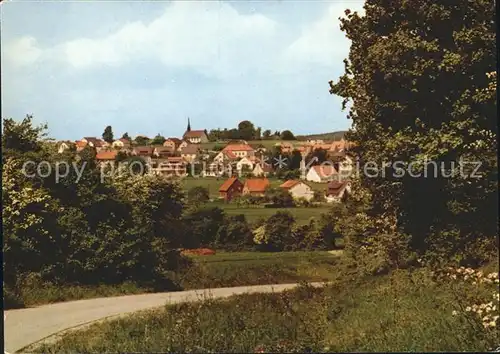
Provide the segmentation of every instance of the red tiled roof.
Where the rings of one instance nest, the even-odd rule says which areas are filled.
[[[231,177],[224,182],[219,189],[219,192],[227,192],[232,185],[238,180],[237,177]]]
[[[167,146],[160,145],[158,146],[154,146],[154,148],[158,153],[163,152],[170,152],[172,151],[171,147]]]
[[[273,170],[272,165],[270,164],[264,164],[261,166],[263,171],[266,172],[272,172]]]
[[[289,189],[290,189],[300,183],[302,182],[298,180],[287,180],[286,182],[279,186],[282,188]]]
[[[255,178],[253,179],[247,179],[245,182],[245,187],[251,192],[264,192],[266,189],[270,184],[269,180],[267,178],[263,178],[257,179],[259,178]]]
[[[176,147],[181,144],[182,140],[177,138],[169,138],[164,142],[166,142],[170,141],[174,143]]]
[[[90,143],[91,143],[96,147],[100,147],[104,145],[106,143],[102,140],[94,137],[83,137]]]
[[[186,138],[188,138],[201,137],[204,133],[205,135],[205,130],[192,130],[190,131],[186,131],[183,136]]]
[[[167,160],[169,163],[182,163],[185,161],[181,158],[183,157],[168,157]]]
[[[230,144],[225,147],[224,148],[222,151],[254,151],[254,150],[250,145],[246,144]]]
[[[76,141],[75,143],[77,147],[83,147],[87,146],[87,143],[82,141]]]
[[[317,144],[313,145],[312,149],[315,150],[320,150],[318,149],[326,150],[330,150],[332,145],[328,144]]]
[[[101,151],[96,155],[96,159],[99,160],[113,160],[115,159],[117,155],[117,151]]]
[[[339,181],[331,181],[327,186],[327,194],[330,195],[334,196],[339,195],[342,190],[347,186],[348,182],[346,181],[341,182]]]
[[[153,153],[154,149],[152,146],[138,146],[133,149],[133,150],[136,154],[141,155],[149,155]]]
[[[231,151],[223,151],[224,154],[230,159],[235,159],[238,157]]]
[[[191,155],[192,154],[197,154],[199,151],[199,147],[195,144],[190,144],[181,149],[181,154],[187,154]]]
[[[322,178],[326,178],[331,177],[336,174],[337,174],[337,171],[334,166],[330,165],[326,165],[320,166],[322,165],[318,165],[312,167],[318,175]]]

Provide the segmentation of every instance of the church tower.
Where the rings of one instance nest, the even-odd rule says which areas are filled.
[[[188,121],[187,130],[185,131],[190,132],[191,131],[190,120],[188,116]]]

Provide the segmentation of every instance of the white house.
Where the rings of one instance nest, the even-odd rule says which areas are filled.
[[[333,165],[319,165],[315,166],[312,166],[307,173],[305,177],[305,180],[320,183],[325,183],[339,177],[338,172]]]
[[[131,148],[130,147],[131,145],[129,140],[127,139],[122,138],[114,141],[113,140],[112,147],[112,148],[117,149]]]
[[[236,167],[238,171],[242,171],[245,167],[250,171],[252,171],[254,167],[254,163],[251,158],[246,157],[244,157],[238,161],[236,165]]]
[[[255,155],[255,151],[250,145],[246,144],[229,144],[221,151],[225,152],[229,152],[240,158],[247,157],[252,157]]]
[[[74,143],[67,141],[63,141],[59,143],[58,148],[58,153],[60,153],[60,154],[67,150],[71,149],[71,147],[75,145]]]
[[[256,177],[268,176],[273,170],[271,165],[266,163],[257,163],[254,168],[252,172],[252,174]]]
[[[238,157],[230,151],[226,151],[222,150],[214,157],[213,162],[216,163],[224,163],[236,160]]]
[[[302,181],[298,180],[289,180],[279,186],[282,188],[289,191],[293,198],[296,199],[302,198],[310,201],[314,196],[314,192],[311,187]]]
[[[177,150],[177,151],[181,152],[183,148],[184,148],[189,145],[189,142],[188,142],[184,140],[178,145]]]

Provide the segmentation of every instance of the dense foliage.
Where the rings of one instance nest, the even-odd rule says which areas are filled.
[[[348,235],[353,257],[360,263],[370,257],[382,267],[402,265],[420,255],[433,261],[445,262],[480,263],[496,251],[497,227],[497,193],[498,189],[496,145],[497,130],[495,54],[495,3],[487,0],[435,2],[430,0],[408,1],[402,0],[394,1],[366,0],[364,16],[346,9],[346,18],[341,20],[341,28],[352,42],[349,58],[345,60],[345,74],[335,83],[331,82],[331,93],[339,95],[352,103],[349,114],[354,126],[346,137],[357,145],[356,150],[362,167],[375,163],[379,172],[375,177],[362,173],[354,188],[358,204],[343,232]],[[386,168],[383,163],[401,163],[404,175],[393,165]],[[475,167],[479,163],[478,177],[471,175]],[[460,159],[469,163],[458,167]],[[436,165],[426,163],[432,160]]]
[[[31,116],[19,123],[9,119],[5,120],[2,143],[4,152],[2,177],[4,276],[4,283],[13,289],[28,273],[36,273],[45,281],[60,283],[78,282],[82,284],[115,283],[131,280],[144,283],[162,281],[169,270],[175,270],[180,259],[175,249],[181,246],[180,224],[183,207],[182,194],[179,186],[162,178],[121,174],[119,178],[101,181],[100,172],[94,161],[95,152],[90,148],[82,150],[80,154],[56,154],[54,145],[43,139],[44,127],[33,127]]]
[[[213,129],[208,132],[208,137],[210,141],[231,140],[237,140],[239,139],[247,141],[265,139],[269,139],[271,138],[285,140],[296,140],[292,132],[287,130],[282,133],[276,131],[273,135],[270,130],[266,130],[262,131],[261,127],[255,127],[253,123],[247,120],[243,120],[238,124],[237,128],[227,129],[228,128],[220,129]]]

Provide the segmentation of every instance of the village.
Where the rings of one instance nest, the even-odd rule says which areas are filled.
[[[216,197],[228,203],[241,196],[265,197],[267,190],[275,186],[288,193],[297,201],[311,201],[331,203],[344,201],[351,190],[350,176],[353,169],[353,158],[349,151],[353,145],[342,136],[337,140],[310,139],[304,140],[258,140],[228,139],[214,142],[210,141],[207,130],[192,130],[189,120],[186,130],[182,137],[157,137],[153,139],[140,135],[132,140],[127,134],[116,140],[86,137],[76,141],[58,141],[58,152],[73,151],[78,153],[88,147],[95,152],[95,159],[98,165],[105,166],[132,158],[140,158],[145,164],[147,173],[185,180],[189,186],[206,186],[203,180],[215,179],[219,184]]]

